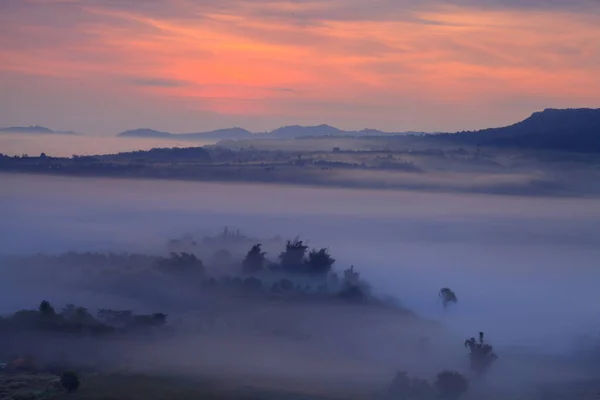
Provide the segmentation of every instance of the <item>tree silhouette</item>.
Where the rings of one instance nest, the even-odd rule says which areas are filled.
[[[335,262],[335,259],[330,256],[326,248],[323,248],[319,250],[314,249],[309,253],[307,262],[306,263],[308,272],[312,274],[320,274],[318,275],[327,274],[331,270],[332,266]]]
[[[45,316],[55,316],[56,314],[55,310],[54,309],[48,301],[45,300],[40,303],[39,308],[38,308],[41,314]]]
[[[439,292],[439,296],[442,300],[442,303],[445,311],[448,306],[449,304],[453,304],[457,303],[457,297],[456,295],[451,289],[447,288],[441,288]]]
[[[479,331],[479,342],[474,338],[467,339],[464,346],[470,350],[469,355],[470,365],[471,369],[481,376],[487,371],[492,364],[498,357],[493,351],[493,347],[491,345],[484,343],[484,333]]]
[[[303,241],[302,241],[297,238],[292,241],[287,240],[285,251],[280,254],[279,257],[282,269],[286,271],[296,273],[303,272],[304,266],[304,260],[305,256],[308,246],[304,245]]]
[[[192,274],[203,276],[205,272],[203,262],[193,254],[184,252],[179,254],[172,251],[169,258],[161,258],[158,262],[159,269],[165,273],[172,274],[181,274],[185,275]]]
[[[435,386],[438,390],[442,398],[449,400],[458,400],[463,394],[467,392],[469,386],[468,381],[464,376],[457,372],[451,371],[443,371],[436,376]]]
[[[344,276],[341,289],[339,293],[339,296],[346,300],[351,301],[355,301],[359,302],[364,301],[368,299],[368,295],[369,289],[368,285],[360,280],[360,273],[355,271],[353,266],[352,266],[344,271]]]
[[[249,251],[243,261],[242,266],[243,272],[251,274],[256,273],[262,270],[265,260],[265,256],[266,252],[263,252],[261,248],[261,244],[255,244]]]

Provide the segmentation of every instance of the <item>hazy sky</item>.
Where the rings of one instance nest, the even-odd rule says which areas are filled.
[[[369,127],[390,130],[457,130],[508,124],[546,107],[600,107],[600,0],[0,0],[0,126],[39,124],[61,129],[111,135],[129,128],[148,127],[176,132],[197,131],[236,125],[259,131],[287,124],[330,124],[349,129]]]

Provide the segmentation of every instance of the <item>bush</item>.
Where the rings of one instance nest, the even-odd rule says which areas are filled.
[[[464,376],[457,372],[451,371],[443,371],[437,375],[435,386],[443,398],[449,400],[458,400],[463,394],[467,392],[469,386],[468,381]]]
[[[62,375],[60,381],[62,386],[70,393],[74,392],[78,389],[80,385],[80,381],[78,375],[73,371],[65,371]]]

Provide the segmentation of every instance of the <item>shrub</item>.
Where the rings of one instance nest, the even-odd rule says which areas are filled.
[[[78,375],[73,371],[65,371],[62,375],[60,381],[62,386],[70,393],[74,392],[78,389],[80,385],[80,381]]]
[[[451,371],[443,371],[437,375],[435,386],[443,398],[449,400],[458,400],[468,389],[468,380],[464,376],[457,372]]]

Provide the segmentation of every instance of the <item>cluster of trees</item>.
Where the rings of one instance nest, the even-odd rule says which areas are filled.
[[[242,264],[243,272],[251,274],[261,272],[267,265],[271,270],[280,271],[291,274],[302,274],[315,277],[324,276],[330,273],[335,260],[328,252],[327,248],[315,249],[308,252],[309,247],[302,241],[297,238],[293,240],[288,240],[284,251],[278,255],[279,263],[269,263],[266,258],[266,252],[262,252],[262,245],[258,244],[254,245],[247,254]]]
[[[308,250],[310,249],[301,239],[288,240],[285,248],[278,256],[278,263],[268,260],[261,244],[254,244],[246,254],[241,263],[234,262],[230,253],[226,250],[217,251],[211,258],[212,265],[239,265],[238,276],[234,268],[233,275],[224,275],[219,278],[209,275],[209,270],[194,254],[172,252],[168,258],[158,258],[156,264],[162,273],[179,276],[184,275],[204,282],[204,288],[242,291],[247,293],[260,291],[274,293],[301,293],[336,294],[345,300],[362,301],[369,299],[370,288],[360,277],[359,273],[355,271],[353,266],[345,271],[341,280],[332,268],[335,261],[326,248]],[[230,234],[226,231],[227,236],[233,239],[241,237],[238,232]]]
[[[92,286],[97,289],[105,286],[109,291],[126,284],[130,295],[135,287],[144,287],[162,284],[161,274],[212,290],[217,289],[233,291],[272,293],[337,295],[348,300],[365,300],[370,298],[368,285],[361,281],[353,266],[343,273],[342,280],[333,269],[335,261],[326,248],[308,250],[310,248],[300,239],[287,241],[285,248],[277,257],[277,262],[268,260],[261,244],[254,244],[243,258],[236,260],[228,250],[224,249],[219,250],[210,257],[208,266],[192,252],[172,252],[166,257],[138,254],[94,253],[90,252],[82,253],[70,252],[55,256],[49,256],[40,254],[24,258],[6,258],[7,265],[13,264],[21,269],[26,268],[56,274],[58,270],[69,278],[81,273],[84,279],[89,273]],[[244,237],[236,231],[225,231],[223,235],[234,241]],[[84,315],[81,311],[77,321],[85,321]],[[75,310],[69,310],[70,316],[75,314]]]
[[[205,268],[203,262],[191,253],[180,253],[180,254],[172,252],[168,258],[159,258],[157,262],[158,269],[165,273],[179,275],[188,275],[195,274],[201,278],[205,276]]]
[[[95,317],[85,308],[69,304],[58,313],[48,301],[44,300],[40,304],[37,310],[20,310],[5,318],[0,318],[0,330],[18,330],[45,331],[71,333],[101,334],[142,330],[160,327],[166,324],[167,314],[157,313],[146,315],[137,315],[130,311],[99,310]]]

